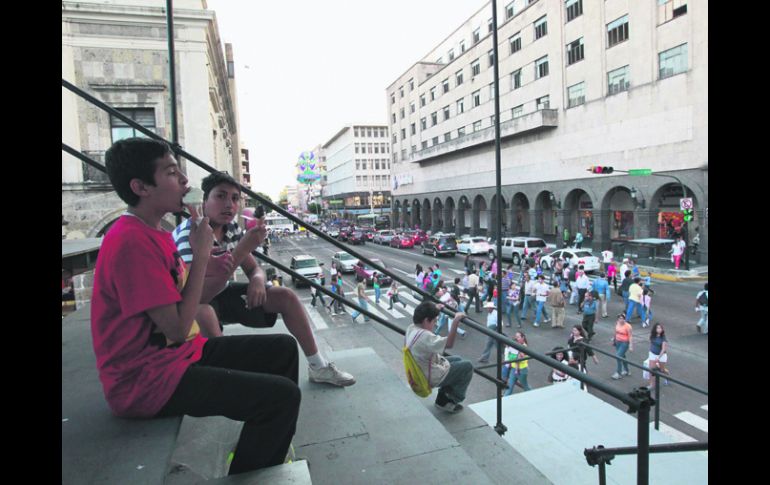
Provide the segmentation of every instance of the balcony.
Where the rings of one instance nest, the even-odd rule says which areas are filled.
[[[495,131],[493,126],[487,128],[467,134],[461,137],[414,152],[410,160],[412,162],[420,162],[430,160],[454,152],[495,142]],[[530,134],[547,129],[556,128],[558,124],[558,109],[541,109],[501,123],[501,140],[526,134]]]

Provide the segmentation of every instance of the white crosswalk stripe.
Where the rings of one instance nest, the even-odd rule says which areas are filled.
[[[307,302],[303,304],[310,318],[313,325],[316,330],[323,330],[328,328],[328,326],[325,322],[322,316],[318,310]]]
[[[702,408],[700,409],[702,409],[706,411],[708,411],[708,405],[704,405],[700,407]]]
[[[399,298],[408,302],[412,302],[415,306],[422,302],[421,301],[412,296],[410,293],[400,292],[399,294]]]
[[[408,311],[402,306],[404,305],[399,306],[399,304],[395,302],[393,309],[391,310],[388,309],[389,303],[389,299],[381,298],[380,302],[379,302],[378,306],[391,315],[396,318],[404,318],[404,316],[401,312]],[[399,311],[395,310],[398,308]]]
[[[696,442],[696,439],[666,424],[661,421],[659,424],[659,431],[670,438],[676,443],[685,442]],[[654,421],[650,423],[651,429],[654,429]]]
[[[708,433],[708,420],[703,418],[688,411],[684,411],[676,414],[673,416],[675,417],[696,428],[697,428],[706,433]]]

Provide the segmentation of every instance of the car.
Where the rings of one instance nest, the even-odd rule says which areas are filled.
[[[561,257],[563,259],[569,261],[571,266],[578,265],[583,265],[586,272],[598,271],[600,268],[600,259],[587,250],[581,249],[566,248],[555,251],[542,257],[540,264],[542,269],[547,269],[552,268],[556,260]]]
[[[346,228],[340,228],[338,236],[338,240],[343,241],[347,241],[350,233],[352,231]]]
[[[511,260],[514,265],[519,265],[524,256],[525,250],[527,254],[536,252],[538,250],[545,252],[555,249],[555,246],[549,245],[541,238],[524,237],[506,237],[501,239],[502,249],[502,254],[501,256],[503,260]],[[496,241],[490,242],[490,249],[487,254],[491,260],[495,258]]]
[[[339,251],[335,252],[332,258],[332,262],[336,262],[338,267],[342,273],[354,273],[355,271],[354,266],[359,260],[348,253],[344,251]]]
[[[420,245],[429,238],[426,232],[421,230],[413,230],[407,232],[412,238],[414,245]]]
[[[293,257],[292,257],[289,268],[293,270],[297,273],[309,279],[323,276],[323,271],[315,257],[308,255],[298,255]],[[296,289],[305,283],[301,280],[292,277],[292,283]]]
[[[335,238],[339,237],[339,234],[340,232],[338,228],[332,227],[327,230],[327,234],[331,237]]]
[[[385,244],[389,243],[395,232],[391,230],[379,230],[374,236],[373,241],[374,243]]]
[[[359,261],[354,267],[356,275],[356,281],[366,281],[366,284],[371,286],[373,283],[372,276],[376,270],[366,263]],[[384,274],[381,274],[380,283],[381,287],[389,286],[392,282],[392,278]],[[371,261],[382,267],[387,268],[387,265],[379,259],[372,259]]]
[[[361,245],[365,244],[366,237],[365,236],[363,232],[359,231],[354,231],[349,234],[348,239],[349,244],[354,245],[361,244]]]
[[[414,248],[414,243],[413,238],[406,234],[397,234],[392,237],[390,242],[390,246],[396,248]]]
[[[482,254],[486,255],[490,251],[491,247],[485,238],[481,237],[469,237],[461,240],[461,242],[457,244],[457,252],[465,254]]]
[[[439,236],[433,235],[428,240],[423,242],[422,246],[422,254],[431,254],[435,257],[447,254],[455,257],[457,250],[457,244],[454,235],[443,235]]]
[[[375,231],[371,229],[367,229],[362,231],[368,241],[373,241]]]

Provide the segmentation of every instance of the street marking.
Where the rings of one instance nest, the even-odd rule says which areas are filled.
[[[670,438],[676,443],[687,442],[696,442],[696,439],[666,424],[661,421],[659,424],[659,431]],[[651,430],[654,429],[654,420],[650,424]]]
[[[328,329],[327,325],[324,321],[319,311],[308,303],[304,303],[303,307],[304,306],[316,330],[321,330]]]
[[[392,267],[394,268],[389,268],[404,274],[410,276],[413,274],[402,270],[398,268]]]
[[[396,318],[404,318],[404,315],[397,311],[396,310],[398,303],[395,303],[393,308],[392,310],[388,310],[389,302],[387,304],[384,298],[379,301],[378,306],[391,315]]]
[[[404,298],[413,303],[418,306],[421,302],[422,301],[418,300],[410,294],[408,293],[400,292],[399,294],[399,298]]]
[[[697,428],[706,433],[708,433],[708,420],[694,414],[688,411],[684,411],[674,415],[675,417],[696,428]]]
[[[465,273],[465,271],[453,269],[454,268],[449,268],[449,269],[457,274],[464,275]]]
[[[706,411],[708,411],[708,405],[704,405],[700,407],[702,408],[700,409],[702,409]]]

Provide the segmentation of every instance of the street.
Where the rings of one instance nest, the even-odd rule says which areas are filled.
[[[696,293],[703,287],[703,282],[677,282],[653,281],[653,321],[664,324],[669,344],[669,368],[672,377],[702,390],[708,391],[708,337],[697,333],[695,324],[700,315],[694,311]],[[681,441],[708,440],[708,397],[678,385],[661,386],[660,430]],[[381,259],[388,269],[412,282],[416,263],[425,268],[438,262],[443,272],[443,278],[448,284],[457,276],[462,276],[464,255],[436,258],[422,254],[419,246],[412,249],[397,249],[368,242],[354,249],[367,257]],[[361,317],[354,324],[349,314],[332,316],[320,305],[310,306],[311,295],[308,287],[295,289],[311,318],[314,329],[319,336],[329,335],[344,328],[359,325],[374,325],[393,345],[393,352],[399,362],[403,337],[373,321],[364,324]],[[303,236],[290,236],[271,246],[269,256],[288,266],[291,256],[301,254],[312,255],[325,264],[327,288],[332,255],[339,249],[313,235],[309,238]],[[533,327],[534,313],[522,325],[530,347],[544,353],[556,346],[566,347],[570,328],[583,320],[576,312],[576,306],[567,306],[565,329],[552,329],[549,324]],[[638,368],[631,368],[631,375],[617,381],[610,379],[616,364],[614,357],[597,353],[599,364],[588,361],[588,372],[625,391],[647,384]],[[405,329],[411,322],[411,316],[417,301],[408,289],[402,288],[399,294],[408,307],[396,304],[393,310],[388,310],[387,288],[383,288],[379,305],[369,304],[370,310]],[[624,310],[622,298],[613,293],[608,308],[608,318],[600,318],[594,329],[596,333],[591,344],[609,353],[615,352],[610,340],[614,333],[614,316]],[[450,352],[468,358],[476,367],[487,337],[467,327],[467,337],[458,339]],[[627,354],[627,359],[641,365],[648,355],[650,327],[642,329],[637,318],[632,320],[634,351]],[[465,401],[469,404],[494,398],[495,389],[493,384],[479,376],[474,376]],[[533,389],[549,385],[546,379],[551,369],[533,359],[530,363],[529,384]],[[354,293],[356,281],[353,274],[346,274],[344,279],[345,291],[349,299]],[[625,411],[625,406],[600,392],[588,391]],[[470,309],[469,316],[483,325],[487,317]],[[504,327],[504,332],[511,337],[517,328],[515,321],[512,328]],[[367,293],[374,302],[374,290],[368,287]],[[291,286],[291,278],[284,275],[285,284]],[[524,391],[517,387],[511,398]],[[477,262],[486,258],[476,256]],[[496,372],[493,366],[488,372]]]

